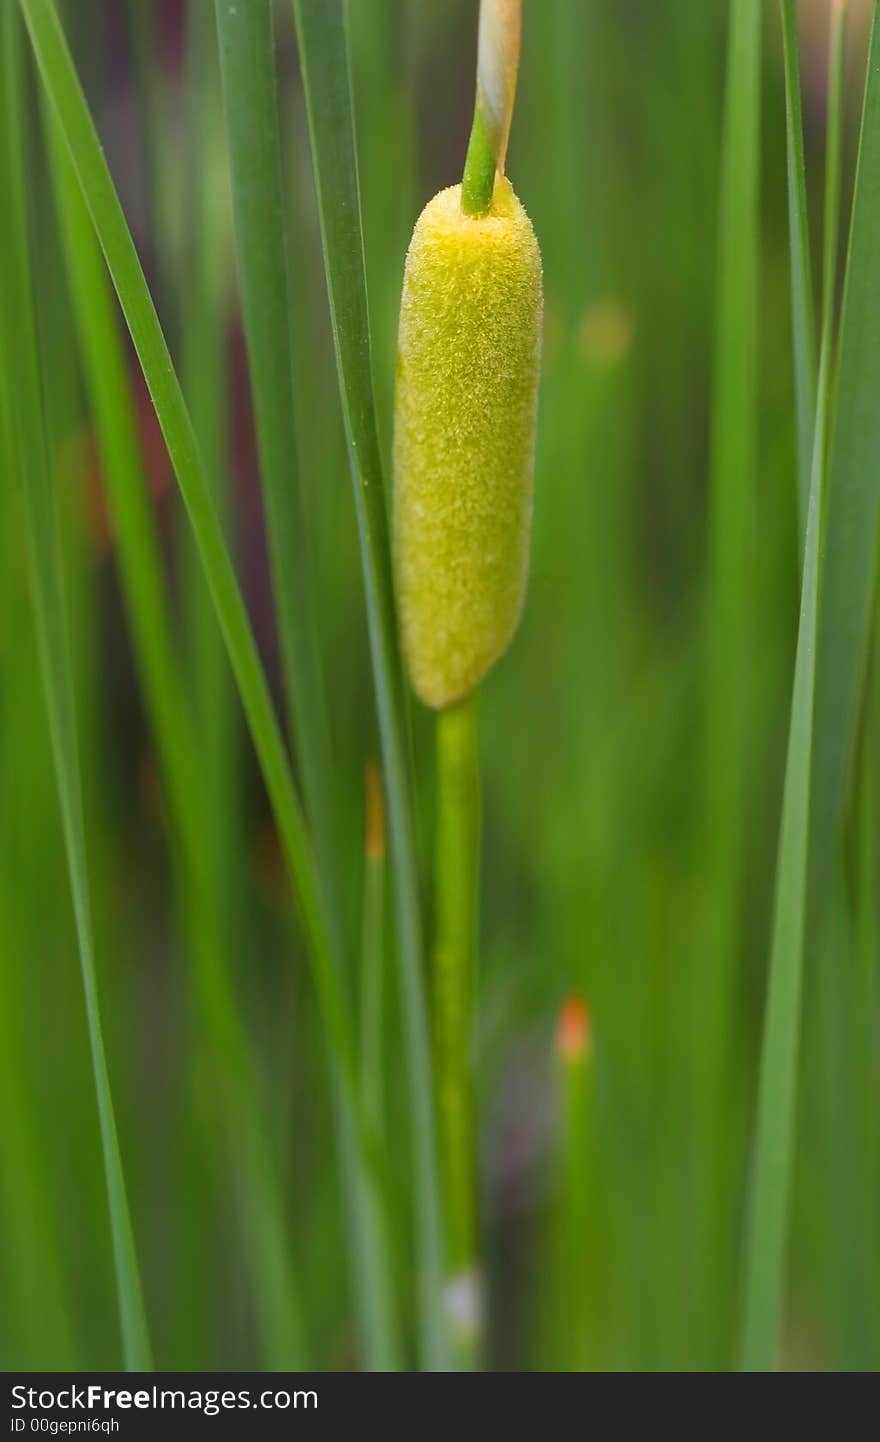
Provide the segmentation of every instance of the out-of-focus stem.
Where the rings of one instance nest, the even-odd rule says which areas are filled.
[[[473,1046],[478,934],[478,890],[480,818],[476,694],[437,714],[436,927],[434,957],[434,1044],[442,1177],[445,1192],[447,1227],[448,1307],[452,1331],[464,1359],[476,1356],[481,1328],[478,1267],[478,1218]]]
[[[590,1237],[588,1223],[590,1176],[590,1132],[593,1086],[592,1042],[589,1013],[582,999],[573,996],[564,1003],[560,1016],[557,1046],[561,1069],[561,1134],[559,1192],[555,1254],[556,1357],[561,1370],[582,1371],[588,1368],[590,1307],[589,1264]]]

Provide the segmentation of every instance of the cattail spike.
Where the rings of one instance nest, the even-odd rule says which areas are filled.
[[[443,708],[467,696],[507,648],[517,628],[525,596],[529,551],[542,308],[541,256],[531,223],[506,178],[497,178],[489,212],[476,218],[463,212],[459,185],[437,194],[419,217],[407,257],[400,313],[394,444],[394,555],[403,649],[413,687],[426,705]]]
[[[418,218],[407,256],[400,312],[394,439],[394,561],[403,650],[413,687],[425,704],[441,709],[466,698],[508,646],[516,630],[524,601],[528,564],[543,299],[540,250],[530,221],[503,172],[519,58],[521,0],[483,0],[480,13],[477,101],[462,183],[438,193]]]

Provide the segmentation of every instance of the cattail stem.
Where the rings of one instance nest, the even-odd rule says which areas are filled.
[[[495,155],[491,147],[478,100],[476,107],[462,180],[461,203],[463,212],[468,215],[478,216],[486,213],[489,209],[493,193],[496,169]]]
[[[437,747],[436,920],[434,970],[434,1035],[441,1166],[446,1204],[449,1321],[462,1355],[475,1356],[479,1343],[478,1218],[473,1043],[478,937],[478,888],[480,820],[476,692],[437,714]]]

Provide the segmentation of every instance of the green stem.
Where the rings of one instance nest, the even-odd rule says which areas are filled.
[[[490,208],[494,186],[496,167],[495,157],[488,139],[478,98],[476,106],[462,180],[461,197],[462,211],[468,215],[479,216],[485,214]]]
[[[437,714],[437,742],[436,927],[434,961],[434,1035],[441,1166],[446,1205],[448,1270],[450,1279],[469,1289],[477,1262],[477,1195],[473,1047],[478,935],[478,890],[480,818],[477,737],[477,702],[475,693],[462,702]],[[462,1344],[473,1344],[477,1340],[478,1318],[470,1328],[467,1318],[453,1318]]]

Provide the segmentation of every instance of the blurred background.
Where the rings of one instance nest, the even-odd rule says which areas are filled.
[[[729,707],[749,707],[733,976],[717,1134],[723,1200],[707,1217],[703,1199],[705,1095],[714,1056],[704,980],[713,950],[712,846],[707,838],[704,633],[720,151],[728,4],[718,0],[545,0],[525,6],[521,77],[507,169],[541,239],[546,305],[532,572],[523,628],[482,694],[483,882],[478,1053],[491,1367],[691,1370],[729,1357],[735,1329],[799,590],[782,57],[778,6],[766,4],[762,74],[759,447],[752,575],[753,647],[747,679],[730,675]],[[62,514],[103,1010],[125,1164],[158,1366],[254,1369],[266,1364],[241,1219],[237,1154],[223,1127],[225,1100],[195,1006],[192,953],[173,886],[173,847],[120,590],[116,541],[85,387],[28,56],[30,179],[41,339],[50,363],[46,403]],[[9,503],[0,596],[0,1155],[0,1354],[6,1367],[118,1367],[120,1353],[94,1097],[61,832],[30,611],[19,515]],[[212,6],[207,0],[67,0],[66,30],[210,465],[264,660],[283,706],[235,260]],[[202,713],[201,752],[215,805],[210,839],[225,869],[222,932],[241,1014],[257,1055],[259,1101],[283,1175],[285,1214],[305,1305],[308,1358],[319,1369],[358,1365],[326,1053],[283,860],[191,547],[176,486],[139,370],[130,356],[130,383],[181,648]],[[871,1369],[880,1361],[876,1010],[864,1003],[878,936],[845,867],[831,921],[808,966],[791,1260],[782,1365],[792,1370]],[[343,836],[346,927],[357,936],[363,896],[364,767],[378,755],[359,563],[291,7],[275,4],[301,466],[307,487]],[[397,309],[405,248],[417,213],[434,191],[459,179],[473,110],[476,0],[351,0],[349,9],[375,377],[384,457],[389,458]],[[564,1079],[557,1032],[561,1007],[575,996],[591,1013],[585,1200],[578,1245],[584,1332],[572,1357],[553,1243],[564,1195]],[[389,961],[386,992],[386,1129],[391,1145],[400,1304],[411,1314],[410,1175],[397,986]],[[829,0],[800,4],[809,199],[820,208]],[[428,917],[434,773],[431,719],[413,704],[419,828]],[[851,4],[846,204],[855,158],[870,4]]]

